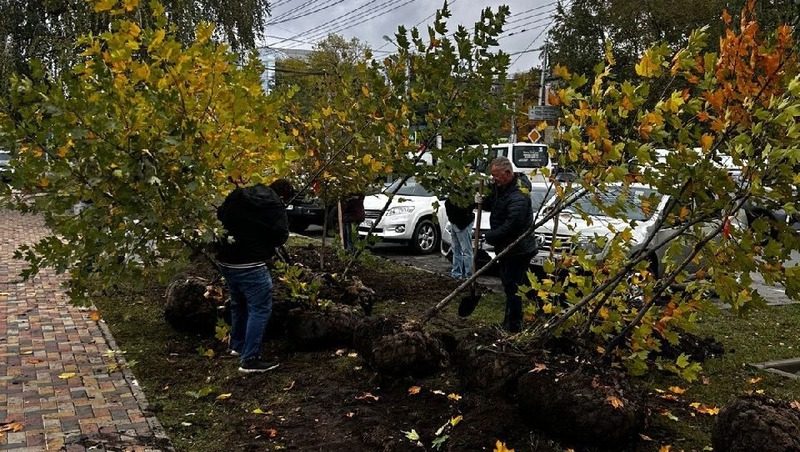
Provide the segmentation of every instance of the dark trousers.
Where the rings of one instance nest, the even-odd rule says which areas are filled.
[[[522,323],[522,298],[517,294],[519,286],[525,283],[531,257],[530,254],[505,256],[499,261],[500,276],[504,289],[506,297],[506,303],[503,327],[510,332],[517,332],[521,331]]]

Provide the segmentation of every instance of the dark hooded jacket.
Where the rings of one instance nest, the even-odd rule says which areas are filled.
[[[490,224],[492,229],[485,234],[486,241],[495,248],[498,253],[506,248],[532,226],[533,214],[530,197],[531,181],[523,173],[515,173],[513,180],[507,185],[503,187],[494,186],[493,193],[484,201],[483,210],[491,210]],[[538,250],[534,234],[530,234],[516,245],[508,254],[512,255],[533,254]]]
[[[227,232],[217,243],[217,259],[224,264],[246,264],[266,261],[273,256],[275,248],[284,244],[289,236],[286,208],[279,196],[274,190],[261,184],[244,188],[238,188],[229,194],[217,211],[217,216]]]
[[[460,229],[463,229],[474,222],[475,216],[473,210],[474,206],[470,205],[466,207],[462,207],[454,203],[448,198],[445,202],[445,207],[446,215],[449,221]]]

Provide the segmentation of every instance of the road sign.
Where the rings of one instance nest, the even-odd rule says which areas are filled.
[[[527,135],[531,143],[536,143],[541,139],[541,135],[536,129],[532,129]]]
[[[561,115],[561,111],[560,107],[554,106],[533,106],[529,108],[528,116],[530,120],[536,120],[543,121],[554,120],[558,119]]]

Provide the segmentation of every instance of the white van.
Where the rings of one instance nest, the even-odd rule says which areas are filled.
[[[520,172],[526,174],[532,182],[539,181],[547,181],[547,176],[543,175],[541,170],[547,168],[552,175],[554,166],[549,154],[547,145],[540,143],[517,142],[519,143],[505,143],[492,145],[484,150],[485,159],[476,165],[476,169],[481,172],[487,172],[489,162],[496,157],[502,156],[507,158],[511,161],[514,172]],[[475,145],[485,147],[485,145]],[[532,175],[536,172],[536,176]]]

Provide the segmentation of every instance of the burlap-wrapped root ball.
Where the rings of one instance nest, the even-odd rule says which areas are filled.
[[[368,318],[357,328],[354,341],[356,349],[370,366],[380,374],[395,376],[411,376],[420,377],[429,375],[447,366],[449,361],[449,356],[442,342],[415,324],[402,324],[397,318]]]
[[[531,359],[517,350],[503,338],[501,333],[495,329],[482,329],[469,333],[458,342],[454,359],[463,385],[468,388],[493,392],[507,392],[515,388],[518,377],[530,368]]]
[[[208,281],[197,277],[189,276],[177,278],[169,284],[166,293],[166,300],[164,308],[164,317],[168,324],[179,331],[210,336],[214,334],[217,321],[217,306],[212,299],[205,296],[207,289]]]
[[[522,414],[532,426],[572,443],[619,448],[636,435],[643,426],[645,411],[641,395],[630,388],[626,375],[605,369],[597,371],[588,366],[566,372],[554,369],[543,363],[534,367],[519,379],[517,399]]]
[[[291,344],[301,350],[314,350],[337,347],[348,347],[352,345],[354,329],[360,322],[363,316],[355,307],[336,305],[331,305],[324,307],[308,305],[304,305],[289,311],[286,323],[287,337]]]
[[[750,451],[771,452],[779,452],[800,451],[800,412],[785,402],[773,400],[766,397],[750,396],[743,396],[736,399],[722,410],[717,418],[712,434],[712,444],[715,451],[738,452]]]

